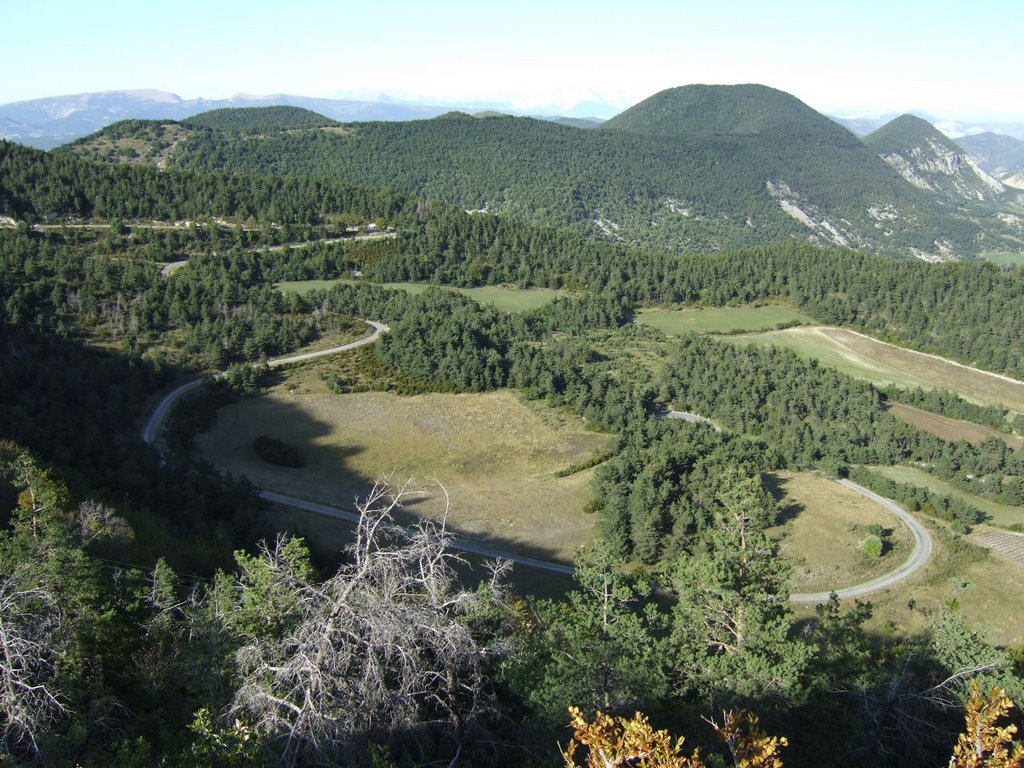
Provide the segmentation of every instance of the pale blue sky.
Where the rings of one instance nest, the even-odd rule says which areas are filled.
[[[549,103],[565,107],[595,96],[623,108],[664,88],[691,83],[759,82],[788,91],[820,110],[866,114],[921,108],[940,117],[989,117],[1024,120],[1024,45],[1024,3],[1019,0],[901,0],[819,1],[638,0],[609,3],[598,0],[362,0],[268,2],[261,0],[0,0],[5,25],[0,58],[0,103],[87,91],[153,88],[192,98],[281,92],[324,97],[379,94],[448,101],[507,101],[525,109]]]

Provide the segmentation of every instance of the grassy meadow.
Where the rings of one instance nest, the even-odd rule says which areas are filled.
[[[669,335],[679,335],[689,333],[702,333],[715,334],[764,331],[776,328],[782,325],[813,323],[812,319],[785,305],[694,308],[676,310],[660,308],[641,309],[633,321],[638,324],[654,327]]]
[[[878,577],[898,567],[907,559],[913,546],[912,534],[896,517],[870,499],[826,477],[806,472],[778,471],[765,476],[764,480],[781,506],[780,524],[769,530],[769,534],[778,539],[781,554],[793,564],[792,591],[797,592],[814,592],[850,586]],[[889,548],[881,557],[870,557],[860,548],[872,524],[880,525],[888,532]]]
[[[400,396],[378,392],[343,395],[290,389],[282,383],[263,396],[247,399],[219,411],[214,427],[195,441],[198,453],[224,470],[245,475],[258,484],[284,493],[350,508],[382,471],[401,483],[411,477],[425,490],[413,496],[408,508],[411,513],[440,517],[445,514],[441,484],[450,496],[447,524],[459,533],[544,558],[571,561],[576,547],[593,537],[594,517],[582,511],[590,497],[589,484],[593,469],[558,478],[553,473],[586,460],[604,447],[609,438],[584,429],[582,420],[536,404],[527,404],[509,390],[480,394]],[[252,442],[261,433],[291,444],[301,453],[305,466],[291,470],[269,464],[256,457]]]
[[[532,288],[524,289],[508,286],[486,286],[475,288],[458,288],[447,286],[433,286],[428,283],[379,283],[381,287],[398,290],[403,290],[414,295],[422,294],[429,289],[435,287],[458,292],[484,305],[491,305],[502,312],[519,313],[542,307],[559,297],[571,295],[567,291],[545,288]],[[282,282],[275,285],[282,292],[304,295],[314,290],[327,288],[341,284],[348,284],[359,282],[348,279],[318,280]]]
[[[998,251],[992,252],[984,252],[980,255],[985,259],[1002,266],[1020,266],[1024,265],[1024,252]]]
[[[740,344],[774,345],[788,348],[805,357],[815,359],[846,374],[869,381],[883,387],[892,386],[928,389],[942,388],[954,391],[965,399],[979,404],[1003,406],[1016,411],[1024,411],[1024,382],[972,368],[935,356],[904,349],[849,330],[826,326],[793,328],[756,334],[744,334],[725,337],[730,342]]]

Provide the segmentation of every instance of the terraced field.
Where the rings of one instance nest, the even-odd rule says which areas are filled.
[[[1011,450],[1019,450],[1023,444],[1021,438],[984,426],[961,420],[949,418],[900,403],[890,403],[887,409],[892,415],[940,438],[953,441],[962,440],[978,445],[993,437],[1003,441]]]
[[[984,532],[976,533],[975,538],[989,548],[996,551],[1024,567],[1024,534],[1005,531],[988,530]]]

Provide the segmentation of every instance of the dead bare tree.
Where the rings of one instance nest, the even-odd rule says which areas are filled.
[[[51,686],[56,639],[61,627],[61,617],[49,593],[39,588],[19,588],[14,575],[0,581],[0,725],[2,736],[0,747],[4,752],[38,753],[37,740],[46,727],[60,717],[64,710],[57,694]]]
[[[276,580],[277,589],[286,584],[295,602],[284,632],[248,636],[235,657],[241,683],[230,715],[247,719],[279,745],[280,765],[293,765],[304,757],[321,758],[353,747],[367,735],[424,728],[441,731],[453,741],[453,752],[458,755],[468,725],[484,705],[482,664],[492,651],[474,632],[473,618],[486,608],[481,593],[457,589],[452,568],[458,558],[449,550],[445,528],[426,521],[409,530],[395,525],[393,516],[410,488],[379,481],[359,508],[361,515],[350,563],[321,584],[297,575],[282,556],[283,541],[264,547],[263,556]],[[494,567],[492,583],[498,585],[508,565]],[[237,586],[243,592],[248,588],[244,581]],[[494,597],[500,590],[483,591]]]

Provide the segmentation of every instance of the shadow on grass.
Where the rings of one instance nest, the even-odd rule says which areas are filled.
[[[360,500],[367,498],[379,476],[371,476],[353,466],[352,458],[365,450],[357,445],[336,445],[330,441],[336,427],[311,415],[304,406],[276,397],[271,407],[236,410],[230,405],[218,410],[211,431],[195,439],[205,459],[222,472],[245,476],[258,487],[354,513]],[[261,516],[260,535],[268,538],[280,531],[303,537],[324,564],[341,559],[344,548],[352,540],[353,524],[327,515],[276,504]],[[558,550],[541,542],[465,530],[448,521],[446,528],[451,535],[499,552],[569,565],[564,559],[556,559]],[[428,517],[438,522],[445,518],[445,493],[438,484],[417,483],[409,489],[395,518],[400,525],[411,526]],[[571,583],[570,578],[523,564],[515,564],[513,582],[521,591],[552,596],[563,593]],[[261,434],[290,445],[302,457],[303,467],[290,468],[273,464],[258,457],[252,442]],[[485,556],[470,553],[464,556],[474,567],[463,575],[470,582],[486,577]],[[397,487],[408,481],[412,471],[401,467],[391,471],[391,483]],[[560,510],[552,509],[549,514],[557,516]]]
[[[793,520],[807,508],[804,504],[790,500],[787,504],[781,503],[789,497],[783,487],[785,480],[775,473],[763,473],[761,477],[763,485],[771,494],[779,506],[779,511],[774,525],[782,525]]]

